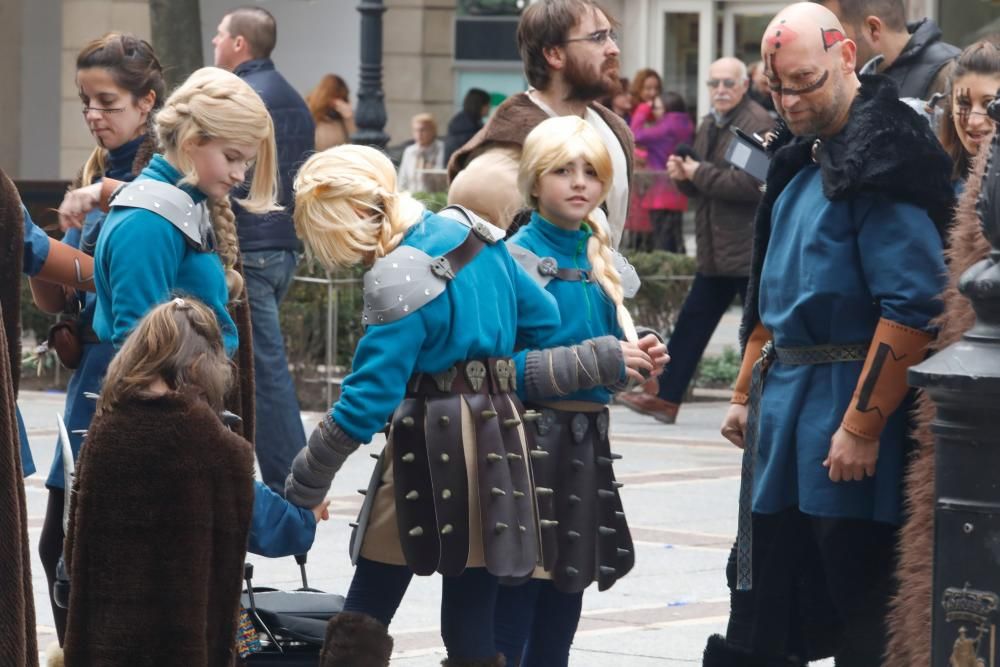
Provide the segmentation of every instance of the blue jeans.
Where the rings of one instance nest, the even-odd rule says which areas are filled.
[[[692,286],[683,304],[674,329],[667,345],[671,360],[660,379],[658,397],[675,404],[681,403],[707,346],[723,315],[737,294],[745,301],[748,282],[747,277],[717,276],[707,276],[696,272]],[[734,339],[733,344],[738,346],[739,341]]]
[[[441,621],[441,634],[449,657],[454,660],[482,660],[493,658],[496,654],[493,630],[494,609],[497,595],[498,579],[483,568],[468,568],[459,576],[442,576]],[[368,614],[388,627],[414,574],[408,567],[377,562],[359,557],[343,610]]]
[[[570,648],[577,629],[581,613],[583,593],[564,593],[557,590],[552,582],[547,580],[532,579],[522,585],[512,586],[501,586],[497,598],[495,625],[497,649],[505,655],[508,665],[517,665],[521,667],[567,667]]]
[[[250,308],[253,342],[256,407],[256,453],[263,482],[283,496],[285,479],[295,456],[305,445],[306,441],[293,381],[289,371],[279,319],[279,307],[291,284],[298,260],[297,254],[289,249],[243,252],[244,272]]]

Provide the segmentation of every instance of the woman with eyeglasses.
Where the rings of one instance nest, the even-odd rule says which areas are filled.
[[[161,67],[150,44],[132,35],[112,32],[86,45],[77,56],[76,84],[82,105],[83,119],[97,144],[74,181],[74,189],[67,193],[59,209],[64,242],[92,256],[105,215],[86,203],[96,198],[105,177],[129,182],[147,165],[156,149],[156,141],[151,129],[151,115],[162,106],[165,86]],[[64,416],[74,457],[78,454],[97,405],[84,394],[99,392],[101,383],[114,352],[112,344],[99,342],[92,328],[96,294],[66,289],[59,285],[39,282],[31,285],[36,303],[47,312],[67,312],[75,316],[75,326],[62,326],[55,331],[52,340],[61,360],[74,370],[67,388]],[[58,560],[63,548],[62,520],[66,482],[63,477],[62,449],[57,445],[50,473],[46,481],[49,498],[39,543],[39,554],[49,585],[50,599]],[[52,608],[58,641],[61,645],[65,637],[66,611],[52,602]]]
[[[939,131],[939,138],[954,162],[952,177],[957,189],[963,188],[969,174],[973,160],[982,146],[988,146],[996,125],[987,115],[987,106],[995,98],[1000,87],[1000,47],[992,41],[982,40],[966,48],[957,59],[950,73]]]

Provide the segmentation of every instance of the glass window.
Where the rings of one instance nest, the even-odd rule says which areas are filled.
[[[944,40],[959,47],[964,48],[974,42],[986,38],[995,39],[1000,30],[1000,5],[984,1],[956,0],[940,0],[938,8],[938,22],[942,30]]]
[[[495,16],[518,16],[528,3],[527,0],[459,0],[457,5],[458,15],[475,15],[482,16],[486,15]]]

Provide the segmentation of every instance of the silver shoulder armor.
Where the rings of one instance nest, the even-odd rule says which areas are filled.
[[[504,239],[507,231],[490,223],[471,210],[459,205],[450,205],[438,211],[437,215],[457,221],[468,227],[484,241],[488,243],[493,244]]]
[[[513,258],[528,274],[540,287],[545,288],[555,275],[555,273],[547,270],[550,265],[555,267],[555,262],[553,258],[542,258],[531,251],[515,243],[508,243],[507,247],[510,254]]]
[[[435,260],[422,251],[411,246],[401,245],[384,257],[380,258],[364,276],[364,299],[363,324],[370,325],[389,323],[400,319],[424,306],[443,292],[447,284],[447,278],[438,276],[431,270]]]
[[[211,251],[214,247],[214,234],[208,209],[204,202],[196,204],[190,196],[178,187],[157,180],[141,180],[132,182],[120,189],[111,203],[111,208],[141,208],[154,212],[168,221],[182,233],[189,244],[202,251]]]
[[[618,272],[621,278],[621,285],[623,289],[623,294],[625,298],[634,298],[641,286],[641,281],[636,270],[622,253],[613,249],[613,263],[614,267]]]

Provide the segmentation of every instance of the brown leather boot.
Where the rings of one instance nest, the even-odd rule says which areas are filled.
[[[617,401],[621,404],[638,413],[651,416],[661,422],[668,424],[675,423],[680,406],[676,404],[643,392],[631,392],[617,395]]]
[[[459,659],[449,657],[441,663],[442,667],[506,667],[507,664],[504,655],[499,653],[492,658],[471,660]]]
[[[370,616],[355,612],[340,612],[329,621],[325,639],[320,655],[319,667],[388,667],[393,647],[393,640],[382,623]]]

